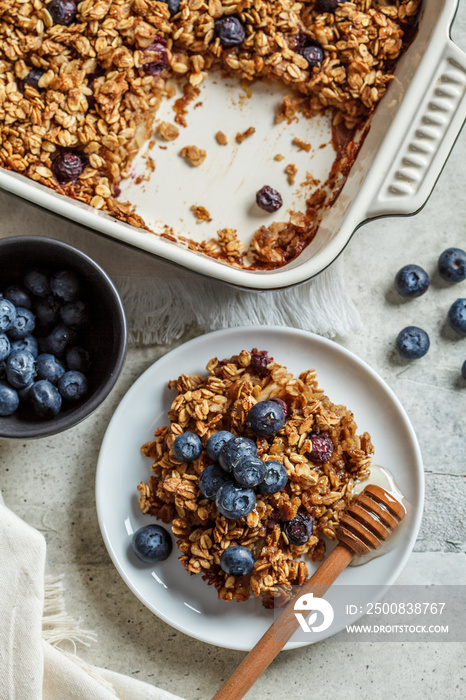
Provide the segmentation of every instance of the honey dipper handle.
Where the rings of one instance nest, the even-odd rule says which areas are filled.
[[[282,612],[215,695],[211,700],[240,700],[254,684],[288,641],[299,625],[294,613],[294,599],[284,607]],[[317,597],[322,596],[353,558],[353,553],[344,545],[338,544],[316,571],[300,588],[299,595],[312,592]],[[318,589],[313,591],[314,586]]]

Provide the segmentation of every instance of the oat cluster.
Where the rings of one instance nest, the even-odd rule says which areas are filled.
[[[152,474],[147,483],[139,483],[139,506],[143,512],[171,524],[181,553],[180,561],[191,574],[200,574],[210,584],[214,585],[221,599],[244,601],[252,594],[261,597],[266,607],[285,603],[291,595],[291,586],[303,584],[309,574],[305,559],[321,560],[325,550],[324,536],[333,539],[341,516],[351,502],[354,482],[369,477],[373,447],[368,432],[358,436],[353,414],[344,405],[334,405],[318,386],[315,370],[308,370],[296,378],[283,366],[271,358],[265,370],[257,370],[251,363],[251,352],[243,351],[239,354],[221,362],[216,357],[207,364],[207,375],[182,375],[168,385],[177,392],[168,414],[170,424],[156,429],[155,440],[142,446],[143,454],[152,459]],[[173,442],[178,435],[189,430],[199,435],[204,446],[211,435],[220,429],[255,439],[261,459],[282,462],[290,479],[284,489],[273,495],[258,495],[255,509],[245,518],[231,520],[220,515],[214,502],[203,497],[198,487],[198,476],[211,461],[204,450],[197,460],[187,463],[178,462],[173,453]],[[274,438],[257,438],[244,426],[248,411],[255,403],[274,397],[285,400],[289,409],[287,421]],[[250,548],[256,560],[252,573],[246,577],[229,576],[220,567],[220,557],[225,548],[236,543]],[[281,524],[294,518],[298,512],[308,512],[314,519],[314,532],[307,544],[300,546],[291,545],[282,531]],[[331,437],[335,450],[328,462],[314,463],[310,458],[311,443],[308,436],[311,431],[325,432]]]
[[[307,98],[309,115],[329,108],[335,112],[335,120],[352,129],[372,112],[393,76],[394,64],[402,49],[405,29],[415,19],[421,0],[359,0],[339,5],[334,13],[321,12],[316,0],[181,0],[179,10],[171,17],[167,3],[149,0],[85,0],[77,4],[76,18],[67,26],[55,23],[46,0],[0,0],[0,166],[23,174],[55,190],[140,227],[147,227],[128,202],[118,201],[119,182],[128,175],[132,160],[153,129],[154,115],[162,98],[173,94],[173,77],[184,81],[188,90],[194,91],[211,71],[220,69],[237,78],[250,81],[266,77],[283,83]],[[84,157],[85,167],[77,179],[61,185],[53,175],[52,162],[63,149],[77,151]],[[245,39],[240,46],[225,48],[215,32],[215,21],[230,14],[240,19],[245,28]],[[303,39],[320,43],[325,55],[322,65],[311,67],[300,51]],[[36,84],[26,82],[32,69],[42,72]],[[166,128],[159,133],[170,141],[175,132]],[[198,166],[201,159],[185,154],[191,164]]]

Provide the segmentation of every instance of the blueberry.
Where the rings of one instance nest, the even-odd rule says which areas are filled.
[[[316,67],[320,66],[324,59],[325,55],[322,46],[316,42],[308,42],[303,48],[301,52],[302,56],[306,59],[310,68]]]
[[[150,52],[152,60],[142,65],[142,70],[146,73],[153,76],[158,74],[169,66],[169,62],[165,38],[160,36],[156,36],[151,44],[144,49],[144,53]]]
[[[251,361],[250,366],[253,371],[261,377],[265,377],[270,372],[267,368],[268,364],[273,361],[273,358],[268,356],[268,351],[259,351],[251,353]]]
[[[220,487],[231,481],[229,477],[223,469],[216,462],[206,467],[199,476],[199,488],[202,494],[207,498],[211,500],[214,500]]]
[[[438,270],[441,277],[446,281],[452,283],[457,283],[466,279],[466,252],[457,248],[449,248],[440,255],[438,262]]]
[[[180,6],[180,0],[162,0],[166,5],[167,3],[168,7],[171,17],[172,16],[178,13]]]
[[[41,379],[33,384],[32,388],[30,389],[29,396],[34,410],[39,417],[46,419],[50,419],[55,417],[60,412],[62,403],[62,399],[56,387],[48,381]]]
[[[24,93],[25,87],[28,86],[33,88],[39,91],[39,80],[46,72],[38,68],[32,68],[29,72],[25,79],[19,81],[19,86],[20,91]]]
[[[133,535],[131,543],[132,549],[136,556],[142,561],[149,564],[166,560],[170,556],[173,546],[171,537],[169,533],[164,527],[155,524],[151,524],[138,529]]]
[[[233,469],[243,458],[251,456],[257,456],[257,449],[255,443],[250,439],[242,437],[235,437],[227,442],[221,449],[219,455],[219,462],[222,468],[227,472],[231,472]]]
[[[63,374],[58,381],[58,389],[62,398],[70,402],[76,402],[82,399],[88,393],[88,383],[84,373],[69,370]]]
[[[283,205],[283,201],[281,196],[279,192],[269,186],[265,186],[256,192],[256,202],[259,208],[267,212],[272,213],[276,211]]]
[[[80,371],[84,373],[88,371],[91,365],[90,356],[89,352],[83,348],[77,346],[67,350],[66,353],[65,358],[68,369]]]
[[[237,46],[242,44],[246,36],[245,28],[241,21],[238,17],[229,15],[231,16],[224,16],[214,21],[214,28],[215,34],[219,39],[221,44],[226,48]]]
[[[51,166],[52,173],[59,184],[63,184],[76,181],[83,172],[86,162],[82,155],[80,153],[70,150],[64,150],[54,157]]]
[[[49,353],[42,353],[37,357],[36,362],[37,376],[41,379],[46,380],[55,385],[65,373],[65,369],[59,360],[57,360],[55,356]]]
[[[220,558],[220,565],[224,572],[232,576],[243,576],[248,574],[252,571],[254,564],[254,558],[250,549],[241,545],[229,545],[223,552]]]
[[[466,380],[466,360],[465,360],[462,366],[461,373],[462,373],[462,377]]]
[[[266,469],[266,473],[264,479],[258,486],[259,493],[268,494],[273,494],[282,490],[288,482],[288,476],[286,471],[282,464],[274,461],[268,461],[265,463]]]
[[[22,286],[16,285],[10,285],[5,291],[3,295],[5,298],[12,302],[15,307],[21,307],[31,309],[32,303],[31,297],[29,295]]]
[[[208,455],[211,459],[216,461],[219,457],[220,451],[224,444],[235,437],[231,432],[225,430],[219,431],[211,435],[207,441],[206,446],[206,450]]]
[[[10,339],[15,340],[21,340],[32,333],[35,328],[35,316],[30,310],[19,306],[16,310],[16,318],[13,325],[8,332]]]
[[[466,336],[466,298],[459,298],[452,304],[448,312],[448,321],[450,325],[457,333],[461,335]]]
[[[43,342],[43,351],[55,355],[59,357],[63,355],[68,345],[76,340],[76,332],[62,324],[57,324]]]
[[[10,341],[8,337],[5,333],[0,333],[0,361],[6,360],[9,355],[11,351],[11,346]]]
[[[415,298],[424,294],[428,289],[430,282],[430,278],[427,272],[420,266],[413,264],[409,264],[399,270],[395,278],[395,287],[398,293],[404,297]]]
[[[323,12],[330,12],[330,13],[334,12],[341,3],[346,2],[348,1],[346,0],[318,0],[318,4],[320,8]]]
[[[63,302],[70,302],[75,301],[79,292],[80,284],[78,275],[74,272],[70,270],[62,270],[55,274],[50,281],[50,285],[53,295]]]
[[[24,338],[19,340],[14,341],[11,345],[11,351],[21,350],[25,350],[31,353],[35,359],[39,355],[38,347],[38,343],[35,337],[31,335],[29,335]]]
[[[24,387],[16,390],[19,398],[20,402],[30,399],[30,392],[35,382],[31,382],[31,383]]]
[[[36,325],[41,332],[48,332],[53,326],[57,324],[60,319],[60,304],[59,300],[52,296],[47,296],[49,297],[36,299],[33,304],[33,310],[36,317]]]
[[[311,461],[322,463],[328,461],[333,454],[334,450],[334,446],[331,437],[326,433],[311,432],[308,436],[311,442],[312,448],[309,453]]]
[[[413,326],[408,326],[399,333],[396,340],[396,346],[399,353],[404,359],[417,359],[422,357],[428,352],[430,345],[430,340],[428,335],[423,329]]]
[[[266,464],[258,457],[251,456],[242,459],[233,469],[233,474],[236,482],[242,486],[252,488],[258,485],[265,478],[266,472]]]
[[[41,297],[45,297],[50,294],[50,284],[48,275],[42,271],[37,269],[26,272],[23,281],[27,291],[34,295]]]
[[[256,502],[256,496],[254,490],[250,488],[244,488],[232,483],[227,483],[218,490],[216,498],[216,505],[220,513],[228,519],[238,519],[246,516],[255,508]]]
[[[288,415],[289,411],[287,403],[283,400],[282,399],[273,397],[274,398],[270,398],[270,401],[277,403],[282,409],[283,412],[285,417],[285,420]]]
[[[64,324],[70,328],[75,330],[79,330],[85,327],[89,321],[86,305],[81,300],[76,301],[65,304],[60,308],[60,315]]]
[[[277,434],[283,426],[285,421],[285,417],[282,408],[275,402],[270,400],[266,400],[257,403],[250,409],[247,418],[247,424],[254,433],[260,436],[267,437],[273,436]]]
[[[19,398],[16,390],[4,382],[0,380],[0,416],[4,417],[11,415],[15,412],[19,405]]]
[[[35,361],[33,355],[29,352],[25,350],[15,350],[17,351],[11,352],[6,362],[6,377],[11,386],[16,389],[25,387],[33,381],[35,374]]]
[[[196,459],[201,455],[202,449],[202,444],[198,435],[190,432],[185,432],[175,438],[173,445],[173,451],[175,456],[179,461],[186,462],[192,461]]]
[[[10,330],[13,326],[16,319],[16,307],[9,300],[4,298],[0,298],[0,331],[6,331]]]
[[[290,544],[298,546],[306,544],[309,540],[312,534],[313,528],[313,517],[307,513],[298,513],[293,520],[286,522],[283,526],[283,532],[287,538]]]
[[[77,12],[77,7],[74,0],[53,0],[47,7],[48,10],[55,24],[67,26],[71,24],[75,19]]]

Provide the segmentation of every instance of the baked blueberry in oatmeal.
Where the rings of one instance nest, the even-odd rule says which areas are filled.
[[[138,486],[140,507],[143,513],[172,525],[181,564],[192,574],[200,574],[208,584],[213,585],[222,599],[244,601],[251,595],[261,596],[265,606],[282,605],[289,599],[292,586],[302,584],[308,576],[308,562],[322,560],[325,550],[325,538],[333,539],[341,516],[351,502],[354,483],[369,476],[373,447],[368,432],[358,434],[353,415],[345,406],[333,404],[318,385],[315,370],[306,370],[296,377],[276,360],[269,359],[266,372],[251,359],[259,353],[255,348],[223,360],[213,358],[207,365],[207,374],[182,375],[167,384],[176,393],[169,411],[167,424],[156,429],[155,439],[142,446],[142,454],[152,460],[152,475]],[[260,437],[248,425],[248,415],[261,403],[270,403],[280,410],[280,401],[285,403],[288,412],[277,431]],[[191,433],[199,437],[202,447],[198,457],[188,462],[179,461],[174,452],[174,444],[179,437]],[[226,468],[210,456],[206,448],[213,436],[225,430],[234,435],[222,447]],[[247,465],[259,466],[262,478],[260,483]],[[244,570],[242,563],[250,562]]]

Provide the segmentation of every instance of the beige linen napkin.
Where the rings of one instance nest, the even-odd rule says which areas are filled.
[[[180,337],[189,328],[206,332],[241,325],[270,325],[289,326],[318,333],[330,337],[361,331],[362,326],[359,314],[345,287],[341,261],[338,261],[312,281],[291,289],[259,293],[240,290],[167,263],[137,249],[121,245],[114,240],[53,216],[5,193],[0,191],[0,237],[27,234],[47,236],[67,242],[88,254],[104,268],[116,285],[122,297],[128,321],[130,343],[169,343]]]
[[[65,613],[60,581],[44,577],[46,545],[42,535],[15,515],[5,506],[0,492],[0,700],[96,700],[181,700],[178,696],[143,682],[85,663],[75,654],[64,652],[58,646],[66,640],[75,642],[91,640],[95,635],[79,630],[76,622]]]

